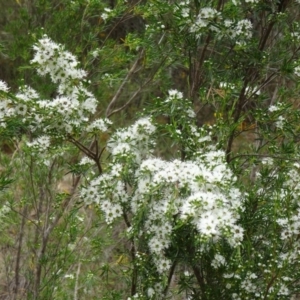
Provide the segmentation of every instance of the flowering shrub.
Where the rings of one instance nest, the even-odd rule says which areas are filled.
[[[104,104],[95,94],[87,72],[81,69],[77,58],[64,47],[44,35],[34,44],[31,65],[40,77],[55,88],[48,96],[23,83],[15,93],[4,81],[0,81],[0,138],[12,146],[13,153],[1,156],[0,189],[4,200],[0,202],[0,224],[6,233],[0,240],[5,270],[6,286],[10,299],[169,299],[292,299],[300,290],[299,239],[300,228],[299,141],[298,79],[299,73],[299,16],[294,9],[300,5],[286,0],[272,3],[268,7],[260,1],[205,3],[187,1],[148,1],[138,4],[120,3],[114,8],[103,7],[100,15],[106,34],[111,22],[130,16],[143,18],[144,26],[142,35],[128,30],[124,39],[113,44],[116,49],[122,48],[124,52],[112,56],[111,63],[127,62],[124,70],[99,73],[105,96],[114,89],[110,102]],[[147,98],[147,103],[134,119],[126,122],[118,116],[144,102],[135,102],[138,96]],[[104,43],[101,48],[89,49],[93,61],[98,59],[103,62],[108,46]],[[126,85],[131,93],[128,99],[122,95]]]

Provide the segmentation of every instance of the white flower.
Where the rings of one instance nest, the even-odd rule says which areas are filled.
[[[30,86],[24,85],[16,95],[16,97],[25,101],[35,100],[39,98],[39,94],[32,88]]]
[[[37,64],[37,71],[40,75],[44,75],[49,74],[51,78],[54,83],[60,83],[59,91],[63,92],[69,90],[67,89],[72,89],[72,80],[76,79],[80,80],[86,77],[86,72],[82,70],[77,68],[78,63],[74,55],[67,51],[65,51],[61,45],[55,43],[45,35],[33,48],[35,51],[34,59],[30,62]]]
[[[112,124],[112,122],[108,119],[98,119],[94,121],[89,126],[88,125],[86,129],[89,133],[90,132],[97,130],[104,132],[106,132],[108,130],[108,126]]]
[[[94,161],[90,158],[86,156],[84,156],[79,163],[79,165],[94,165],[95,163],[95,161]]]
[[[219,14],[218,11],[212,8],[208,7],[204,8],[202,8],[199,13],[198,16],[199,17],[203,19],[209,19],[213,18]]]
[[[105,21],[109,18],[110,14],[112,11],[112,9],[108,8],[104,8],[104,11],[106,11],[101,14],[101,18]]]
[[[219,231],[217,227],[219,222],[214,214],[210,212],[207,212],[203,214],[196,223],[197,228],[201,234],[209,236],[218,234],[219,232]]]
[[[271,105],[268,109],[271,113],[272,112],[280,110],[280,107],[275,105]]]
[[[6,215],[7,214],[11,211],[11,209],[8,202],[6,202],[0,209],[0,225],[1,223],[2,222]]]
[[[155,261],[155,262],[157,269],[158,272],[162,274],[163,273],[169,270],[171,266],[171,262],[170,260],[165,258],[162,258]]]
[[[262,159],[262,163],[263,165],[267,165],[272,166],[274,162],[274,160],[273,159],[269,157],[266,157]]]
[[[131,153],[131,149],[129,144],[125,143],[120,143],[114,147],[111,150],[112,155],[116,156],[119,155],[129,155]]]
[[[149,244],[150,250],[152,253],[157,253],[157,254],[161,252],[164,248],[163,243],[162,245],[162,241],[158,240],[157,237],[153,237],[153,238],[149,240]]]
[[[94,114],[96,111],[97,106],[97,102],[96,98],[92,97],[88,97],[81,105],[82,109],[83,109],[89,112],[90,113]]]
[[[50,137],[48,136],[39,136],[41,137],[37,138],[31,142],[27,142],[27,146],[33,148],[34,148],[41,152],[46,151],[50,146]]]
[[[283,129],[283,127],[285,123],[285,118],[283,116],[279,116],[276,122],[275,121],[275,126],[280,129]]]
[[[300,66],[296,66],[298,67],[295,67],[294,72],[297,76],[300,76]]]
[[[288,296],[290,293],[289,289],[285,286],[287,285],[281,284],[280,288],[278,292],[278,295]]]
[[[190,17],[189,16],[190,9],[188,8],[182,8],[181,12],[181,16],[184,18]]]
[[[154,296],[155,292],[155,290],[154,289],[150,287],[149,289],[148,287],[147,294],[149,298],[150,296],[150,298]]]
[[[109,205],[106,205],[106,203],[102,203],[101,206],[102,209],[105,213],[106,217],[106,221],[108,224],[112,223],[115,219],[121,216],[122,216],[123,212],[121,205],[117,203],[109,203]]]
[[[195,112],[194,112],[191,108],[187,110],[187,115],[191,118],[195,118],[196,116]]]
[[[226,265],[226,261],[224,257],[222,255],[218,254],[217,253],[211,263],[212,267],[216,269],[221,266],[222,266]]]
[[[234,247],[240,244],[243,239],[244,235],[244,229],[240,226],[236,225],[232,225],[231,231],[232,231],[233,236],[228,239],[229,244]]]
[[[245,19],[238,22],[235,28],[236,35],[241,35],[245,37],[246,38],[251,38],[252,36],[252,31],[251,33],[252,28],[252,24],[250,20]]]
[[[24,104],[18,104],[15,108],[15,113],[21,115],[25,116],[24,115],[26,114],[27,110],[27,106]]]
[[[166,100],[166,102],[167,102],[174,98],[181,99],[183,98],[183,96],[182,92],[178,92],[180,91],[173,89],[175,90],[169,90],[168,92],[169,96]]]
[[[92,52],[92,56],[95,58],[97,58],[99,55],[99,50],[97,50],[99,49],[95,50]]]
[[[0,91],[8,92],[9,90],[9,89],[6,82],[5,82],[1,80],[0,81]]]
[[[190,31],[191,32],[193,32],[198,33],[201,29],[209,26],[210,29],[216,31],[217,29],[216,27],[209,23],[211,22],[208,22],[221,14],[216,10],[212,8],[208,7],[205,7],[201,9],[196,19],[195,23],[191,26]]]

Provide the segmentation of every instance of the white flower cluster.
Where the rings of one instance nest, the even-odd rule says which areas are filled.
[[[171,123],[168,129],[171,136],[173,138],[183,146],[185,152],[190,154],[194,153],[194,149],[201,149],[208,144],[204,142],[211,142],[211,136],[207,133],[207,129],[199,128],[196,124],[196,114],[193,108],[193,103],[189,100],[184,98],[182,93],[174,89],[168,91],[168,95],[162,103],[161,107],[164,115],[169,116],[174,120],[176,120],[175,122]]]
[[[278,105],[272,105],[267,109],[271,112],[275,112],[280,110],[281,109],[280,104],[276,104]]]
[[[181,91],[180,93],[178,90],[173,89],[168,91],[169,96],[166,98],[165,102],[170,102],[174,99],[183,99],[183,95]]]
[[[193,119],[197,116],[196,115],[194,111],[191,107],[191,102],[186,99],[183,98],[183,93],[175,89],[173,89],[168,91],[168,95],[164,102],[165,104],[169,105],[169,110],[171,110],[178,109],[176,110],[181,112],[180,113],[184,114],[189,117],[187,118]],[[188,105],[183,105],[186,104]]]
[[[237,44],[244,45],[247,39],[248,41],[252,36],[252,23],[247,19],[241,20],[236,23],[234,21],[226,19],[224,23],[225,28],[227,28],[226,33],[231,39],[236,40]]]
[[[174,11],[175,13],[179,12],[181,17],[184,18],[188,18],[190,15],[190,0],[185,0],[183,1],[179,1],[181,2],[177,3],[174,9]]]
[[[8,92],[9,90],[9,89],[6,82],[5,82],[1,80],[0,81],[0,91]]]
[[[28,116],[30,110],[30,114],[36,110],[28,103],[32,100],[36,100],[39,96],[36,91],[31,88],[27,86],[23,86],[20,90],[15,96],[14,98],[1,98],[0,107],[0,126],[6,127],[6,118],[13,117],[22,117],[26,115]],[[7,93],[9,90],[6,83],[0,80],[0,90],[2,90]],[[31,114],[31,118],[35,118],[35,114]]]
[[[37,100],[38,109],[44,111],[42,118],[48,123],[46,127],[48,131],[54,129],[59,129],[71,133],[74,127],[80,127],[88,121],[88,116],[96,112],[97,102],[93,94],[86,90],[83,86],[82,81],[86,76],[86,72],[78,68],[78,62],[74,56],[60,45],[55,43],[45,35],[34,47],[35,55],[32,61],[36,66],[38,74],[43,75],[49,74],[52,81],[58,85],[58,96],[52,100]],[[27,98],[31,100],[39,97],[33,93],[33,94]],[[54,116],[59,117],[60,122],[52,122]]]
[[[283,129],[285,124],[286,124],[286,119],[281,115],[278,116],[278,115],[283,108],[284,108],[282,104],[283,103],[277,103],[277,105],[272,105],[268,108],[269,112],[274,113],[276,114],[277,119],[274,124],[275,124],[276,127],[280,129]]]
[[[273,291],[280,295],[288,295],[291,293],[284,282],[290,281],[289,276],[293,276],[294,269],[288,266],[295,266],[299,263],[300,255],[300,244],[299,240],[300,228],[300,207],[299,203],[300,189],[299,177],[300,165],[297,163],[288,166],[290,170],[284,174],[285,178],[279,178],[278,173],[277,163],[265,163],[265,158],[262,160],[263,168],[268,167],[268,175],[260,174],[259,178],[272,179],[277,187],[272,189],[261,188],[258,193],[267,200],[270,212],[264,216],[265,223],[274,224],[276,231],[276,246],[270,242],[270,236],[259,235],[257,239],[268,247],[272,246],[270,262],[266,262],[265,258],[259,266],[263,267],[263,272],[271,274],[276,267],[280,275],[270,288],[270,292]],[[284,163],[288,163],[287,159]],[[290,283],[288,286],[291,287]]]
[[[42,153],[47,151],[50,146],[50,137],[48,136],[41,136],[35,139],[31,142],[27,142],[27,146],[37,151]]]
[[[283,129],[286,122],[285,118],[282,116],[278,116],[278,118],[276,122],[275,121],[275,126],[280,129]]]
[[[108,149],[112,154],[113,156],[124,157],[130,156],[138,162],[143,158],[149,154],[150,148],[149,148],[151,140],[150,141],[150,136],[155,132],[156,128],[151,122],[149,118],[142,118],[135,123],[131,126],[125,129],[118,130],[111,138],[108,143]]]
[[[246,293],[251,294],[255,294],[258,290],[258,288],[256,284],[258,276],[256,274],[248,272],[248,273],[245,279],[242,281],[241,286],[241,287]],[[259,297],[262,295],[258,294],[257,297]]]
[[[299,178],[300,164],[298,163],[294,163],[287,175],[288,175],[288,177],[285,183],[285,187],[289,188],[293,191],[293,195],[296,197],[300,196],[300,183],[298,179]]]
[[[291,32],[291,36],[293,40],[293,41],[297,42],[300,41],[300,32],[298,32],[294,31],[296,32]]]
[[[126,158],[131,157],[136,161],[140,161],[144,156],[149,154],[148,144],[150,141],[150,137],[155,130],[155,127],[148,118],[142,118],[134,124],[126,129],[117,131],[108,143],[108,150],[113,154],[113,162],[110,168],[110,172],[94,179],[90,182],[89,186],[81,189],[81,196],[87,204],[95,203],[100,205],[105,214],[107,223],[111,223],[116,218],[122,215],[122,205],[127,203],[130,195],[127,191],[126,187],[120,179],[124,166],[116,162],[121,158]]]
[[[174,14],[176,17],[183,18],[189,20],[186,18],[189,18],[190,14],[190,0],[183,0],[179,2],[174,6]]]
[[[216,31],[214,30],[218,29],[213,24],[212,20],[220,15],[220,14],[218,11],[213,8],[207,7],[200,9],[199,13],[195,21],[192,25],[190,29],[190,32],[195,33],[200,36],[201,30],[205,28]]]
[[[0,104],[0,126],[5,127],[6,127],[5,117],[13,116],[15,113],[15,111],[13,107],[12,106],[12,101],[9,99],[1,99]]]
[[[123,182],[119,179],[121,175],[122,170],[122,166],[116,163],[111,169],[110,173],[101,175],[100,177],[97,177],[90,182],[88,187],[82,188],[81,192],[81,196],[84,200],[86,204],[96,203],[97,204],[101,204],[103,210],[109,215],[113,209],[114,204],[124,203],[128,202],[129,196],[126,191],[126,187]],[[110,216],[111,221],[118,216]]]
[[[105,118],[106,119],[98,119],[94,120],[91,124],[87,126],[86,131],[88,132],[92,132],[99,131],[104,132],[108,131],[109,126],[113,124],[112,123],[109,119]]]
[[[151,207],[151,211],[148,216],[149,220],[159,220],[163,214],[170,212],[173,214],[179,214],[183,220],[190,220],[198,230],[200,234],[208,238],[212,238],[216,241],[226,232],[230,232],[231,234],[227,241],[234,246],[237,245],[243,237],[243,229],[236,225],[238,218],[238,209],[241,208],[241,193],[236,189],[232,189],[229,194],[223,191],[220,187],[231,181],[232,174],[223,162],[224,153],[220,151],[212,151],[192,161],[183,161],[176,160],[169,162],[158,159],[150,159],[143,161],[137,173],[138,184],[138,188],[135,194],[132,198],[132,211],[136,213],[146,200]],[[153,191],[157,191],[159,188],[161,200],[154,197],[153,203],[146,199],[153,195]],[[188,197],[174,197],[180,193],[181,189],[188,191]]]
[[[101,14],[101,18],[105,21],[111,17],[112,13],[113,10],[109,8],[104,8],[104,12]]]
[[[134,229],[139,216],[143,215],[143,226],[139,228],[139,234],[143,234],[147,239],[149,248],[158,272],[163,275],[171,267],[171,261],[163,255],[171,242],[174,223],[174,215],[181,222],[194,225],[206,244],[216,243],[223,237],[233,247],[239,245],[243,238],[243,229],[237,224],[243,203],[242,196],[239,190],[233,187],[234,177],[232,173],[225,163],[225,153],[210,146],[205,150],[194,153],[194,158],[186,161],[177,160],[167,161],[153,157],[151,150],[153,144],[152,136],[156,128],[149,118],[142,118],[130,127],[116,132],[108,142],[108,149],[113,156],[112,163],[108,168],[108,172],[92,180],[89,185],[81,190],[81,196],[86,204],[97,203],[104,213],[108,223],[112,222],[126,211],[134,216],[132,225]],[[162,103],[168,111],[170,104],[175,110],[181,107],[180,114],[183,106],[175,106],[183,102],[186,109],[191,105],[183,99],[183,94],[175,90],[170,90],[167,99]],[[194,134],[199,143],[212,140],[209,135],[207,139],[195,129],[189,121],[187,127]],[[185,111],[187,119],[195,117],[193,111],[188,109]],[[225,263],[220,257],[216,257],[215,266]],[[130,184],[123,181],[124,176],[130,180]]]
[[[216,269],[222,266],[225,266],[226,265],[226,261],[225,259],[222,255],[218,254],[217,253],[211,263],[212,267]]]
[[[90,158],[86,156],[85,156],[80,160],[79,165],[94,165],[95,163],[95,161],[94,161]]]
[[[0,125],[5,127],[7,118],[14,117],[21,117],[21,121],[27,122],[30,121],[29,128],[33,131],[42,130],[44,134],[48,135],[52,132],[63,133],[70,133],[77,128],[83,128],[87,125],[89,116],[96,112],[97,102],[93,94],[85,89],[82,82],[86,75],[84,71],[78,68],[78,63],[75,57],[69,52],[64,50],[62,46],[53,42],[45,35],[34,47],[35,55],[32,61],[36,66],[38,74],[43,75],[49,74],[52,81],[58,85],[58,96],[52,100],[41,100],[37,92],[28,86],[23,86],[17,94],[12,98],[1,97],[0,110]],[[98,130],[106,130],[111,121],[105,120],[94,121],[87,129],[93,131]],[[4,81],[0,81],[0,91],[7,92],[9,89]]]
[[[248,40],[252,37],[252,24],[250,20],[246,19],[235,21],[227,19],[223,19],[221,13],[215,9],[210,7],[205,7],[200,9],[199,13],[194,22],[190,27],[190,32],[195,33],[196,37],[200,38],[203,31],[210,30],[216,32],[220,38],[223,37],[229,37],[234,40],[235,40],[237,44],[243,45]],[[247,2],[256,2],[256,0],[250,0]],[[221,29],[222,25],[224,27],[225,31]]]
[[[281,234],[280,238],[284,241],[287,241],[292,239],[300,234],[300,209],[299,204],[297,209],[295,209],[295,213],[287,217],[280,218],[276,220],[276,221],[281,228]],[[287,179],[284,184],[284,189],[281,190],[280,198],[284,199],[288,198],[289,199],[293,199],[294,203],[298,203],[298,198],[300,195],[300,184],[298,179],[299,177],[299,173],[300,165],[296,162],[293,167],[288,173]],[[293,192],[287,192],[291,190]]]
[[[43,75],[50,74],[51,80],[55,83],[59,83],[60,85],[59,91],[63,92],[67,89],[72,85],[72,80],[76,79],[80,80],[84,79],[86,75],[85,71],[77,68],[78,63],[74,55],[69,52],[64,50],[62,46],[54,42],[45,35],[43,38],[39,40],[38,44],[33,47],[35,51],[35,56],[31,62],[38,64],[37,70],[38,74]]]
[[[294,215],[288,219],[288,218],[277,219],[277,223],[282,227],[281,235],[281,239],[284,240],[288,240],[292,238],[294,236],[299,234],[300,232],[300,209],[298,209],[297,212],[298,213]]]
[[[5,202],[7,203],[4,203],[2,207],[0,209],[0,224],[1,224],[3,220],[6,216],[11,210],[11,207],[10,209],[9,203]]]
[[[241,36],[246,39],[250,39],[252,36],[252,24],[250,20],[249,20],[246,19],[238,21],[238,22],[235,27],[235,31],[233,37],[234,38],[237,36],[241,37]]]
[[[300,66],[296,66],[294,69],[295,76],[296,75],[300,77]]]

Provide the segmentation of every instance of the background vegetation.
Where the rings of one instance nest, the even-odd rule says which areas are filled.
[[[58,95],[57,86],[49,76],[38,76],[35,64],[30,63],[36,53],[33,47],[45,34],[77,57],[81,68],[88,72],[83,84],[97,99],[97,112],[89,115],[89,122],[101,117],[108,117],[114,123],[108,131],[89,134],[79,130],[61,134],[51,133],[51,147],[41,155],[25,145],[41,135],[42,131],[33,131],[30,122],[20,115],[5,118],[6,125],[0,127],[0,299],[125,299],[129,298],[154,299],[289,299],[299,292],[299,160],[299,141],[300,11],[298,2],[289,0],[226,1],[94,0],[32,0],[0,1],[0,78],[10,86],[9,92],[0,94],[1,102],[8,97],[16,102],[23,87],[30,86],[38,91],[41,99],[55,99]],[[215,150],[224,152],[224,164],[231,172],[233,181],[217,185],[229,193],[231,187],[239,188],[242,206],[238,222],[244,233],[241,243],[232,248],[222,237],[217,243],[200,235],[195,226],[179,221],[176,214],[168,213],[173,222],[172,241],[164,253],[172,263],[168,271],[162,275],[155,269],[154,256],[148,244],[149,234],[143,233],[130,236],[127,231],[128,224],[136,224],[136,230],[145,226],[146,214],[138,220],[126,207],[123,215],[110,224],[105,221],[106,216],[99,204],[84,199],[81,192],[97,176],[111,171],[111,164],[120,163],[128,167],[122,176],[127,192],[135,189],[138,181],[133,175],[137,168],[131,157],[113,157],[107,143],[118,129],[132,125],[139,117],[149,114],[157,128],[156,141],[152,154],[168,161],[193,161],[195,152],[207,153],[212,143]],[[79,164],[84,154],[100,163],[94,167]],[[175,89],[183,94],[164,102]],[[216,255],[221,255],[227,264],[216,263]],[[192,125],[200,132],[196,143]],[[177,190],[182,197],[186,191]]]

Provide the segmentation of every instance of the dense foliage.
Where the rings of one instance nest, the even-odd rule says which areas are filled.
[[[299,134],[300,18],[298,1],[283,0],[175,1],[95,1],[91,0],[57,1],[37,0],[25,5],[18,1],[1,36],[1,60],[12,68],[8,73],[3,68],[0,84],[0,224],[2,233],[0,239],[0,299],[290,299],[298,294],[300,289],[300,233]]]

